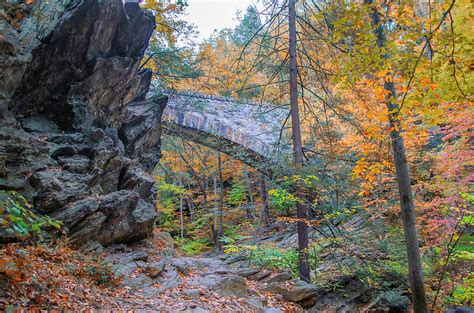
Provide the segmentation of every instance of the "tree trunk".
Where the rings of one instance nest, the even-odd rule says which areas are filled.
[[[180,236],[183,241],[184,238],[184,229],[183,210],[183,195],[180,191],[179,209],[180,219]],[[179,179],[179,185],[181,188],[183,187],[182,180],[181,176],[177,179]],[[182,174],[180,173],[179,173],[180,175]]]
[[[261,219],[263,226],[269,225],[270,217],[268,203],[265,179],[265,175],[262,173],[260,173],[260,189],[262,201],[262,204]]]
[[[385,78],[384,87],[388,94],[385,99],[391,130],[390,135],[398,185],[402,219],[407,250],[409,273],[409,279],[412,295],[413,307],[415,313],[423,313],[428,312],[422,272],[422,266],[417,236],[415,212],[409,171],[403,138],[401,134],[402,130],[399,114],[399,106],[396,100],[396,89],[393,80],[393,73],[387,73]],[[381,23],[379,13],[373,6],[370,15],[373,29],[377,39],[377,46],[380,48],[385,48],[386,42],[383,25]],[[386,60],[390,59],[390,55],[387,53],[382,56]],[[372,0],[365,0],[365,4],[372,5]]]
[[[244,163],[243,168],[243,175],[246,182],[247,188],[248,197],[249,201],[249,206],[247,206],[247,218],[249,219],[253,219],[254,217],[254,204],[252,187],[248,171],[246,166]]]
[[[203,175],[202,174],[203,180],[202,186],[201,184],[199,184],[202,188],[201,190],[203,194],[203,200],[201,204],[201,205],[203,209],[204,213],[209,215],[209,223],[212,239],[216,238],[215,237],[215,233],[214,222],[213,216],[210,211],[210,206],[208,207],[207,195],[207,191],[209,187],[207,176]]]
[[[219,245],[218,224],[218,216],[217,218],[218,213],[218,209],[217,190],[217,175],[214,171],[213,176],[213,183],[214,203],[212,215],[212,227],[211,231],[212,231],[214,248],[217,252],[219,249]]]
[[[303,162],[303,152],[302,147],[300,123],[298,103],[297,63],[296,44],[296,13],[295,8],[296,0],[289,0],[289,42],[290,64],[290,104],[292,124],[292,133],[295,170],[300,169]],[[299,272],[301,280],[310,281],[310,269],[308,261],[308,226],[306,222],[307,216],[307,210],[302,201],[298,201],[296,214],[297,218],[298,243],[299,259]],[[295,187],[295,194],[298,199],[303,200],[303,194],[301,186],[298,182]]]
[[[414,310],[417,313],[423,313],[428,312],[422,272],[422,266],[417,236],[415,212],[411,187],[411,183],[403,139],[399,131],[392,131],[390,134],[397,176],[402,219],[404,228],[408,260],[409,274],[409,278],[412,294]],[[391,126],[400,125],[400,121],[390,121]]]
[[[223,235],[223,185],[222,170],[222,166],[221,155],[219,151],[218,153],[218,163],[219,185],[220,189],[219,194],[219,202],[218,223],[218,228],[217,232],[218,238],[218,248],[220,252],[222,249],[222,244],[221,239]]]
[[[195,220],[194,208],[194,204],[192,200],[192,198],[188,197],[185,198],[186,205],[189,211],[190,217],[191,222],[194,222]],[[191,189],[191,187],[187,187],[189,188],[190,191]]]

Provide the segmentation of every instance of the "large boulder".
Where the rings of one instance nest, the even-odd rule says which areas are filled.
[[[321,288],[314,285],[301,280],[294,280],[287,283],[275,282],[264,284],[260,287],[262,291],[271,292],[276,294],[280,294],[284,299],[289,301],[301,304],[303,307],[307,308],[311,307],[315,304],[316,296],[321,292]]]
[[[225,296],[246,297],[252,294],[251,292],[248,286],[247,286],[245,278],[237,275],[231,274],[227,275],[213,274],[202,276],[190,279],[189,284],[191,286],[200,286],[206,289],[211,290],[217,292],[221,296]]]
[[[26,196],[34,205],[36,212],[50,215],[64,222],[72,243],[93,248],[120,243],[131,243],[147,237],[152,231],[155,218],[153,179],[150,175],[160,156],[161,116],[168,98],[158,96],[146,99],[152,72],[140,68],[140,63],[156,23],[152,14],[141,9],[138,3],[124,3],[120,0],[52,0],[47,3],[35,2],[27,8],[33,13],[14,26],[0,14],[0,79],[0,189],[14,190]]]
[[[58,210],[50,214],[54,217],[63,221],[65,225],[70,231],[71,242],[79,245],[89,240],[93,240],[98,242],[103,245],[108,245],[116,243],[124,243],[136,241],[149,235],[154,221],[157,216],[153,206],[140,198],[138,193],[127,190],[122,190],[102,196],[89,198],[78,201],[66,206],[63,210]],[[89,216],[94,216],[98,218],[90,220]],[[87,232],[82,231],[87,228]]]

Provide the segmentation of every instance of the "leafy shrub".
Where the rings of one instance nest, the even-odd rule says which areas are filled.
[[[297,203],[297,198],[286,189],[271,189],[268,193],[270,197],[269,201],[271,206],[288,216],[295,207]]]
[[[232,187],[228,195],[228,199],[227,200],[231,205],[236,207],[241,206],[246,202],[247,198],[247,193],[245,188],[243,184],[239,181],[234,181],[232,185]]]
[[[235,225],[227,227],[223,230],[223,235],[220,240],[224,245],[231,245],[235,243],[236,241],[248,238],[250,237],[246,236],[245,236],[238,234],[240,227],[239,225]]]
[[[174,184],[165,182],[163,178],[158,178],[157,184],[158,198],[157,207],[159,215],[158,221],[158,225],[162,227],[164,231],[173,232],[177,231],[179,228],[178,220],[175,215],[177,209],[179,204],[178,203],[181,195],[183,195],[186,191],[184,188]]]
[[[468,277],[464,278],[461,283],[454,287],[453,291],[451,296],[446,297],[445,302],[448,304],[459,306],[468,305],[468,306],[472,305],[472,301],[474,298],[474,273],[471,272]]]
[[[31,206],[24,197],[13,191],[0,191],[0,227],[6,229],[7,232],[12,234],[21,239],[25,239],[32,238],[42,240],[42,231],[50,229],[60,229],[62,224],[58,221],[46,216],[36,214],[30,210]]]
[[[86,260],[83,268],[87,275],[98,285],[116,285],[120,279],[120,277],[115,276],[114,267],[111,262],[101,259],[93,258],[89,258],[91,259]]]
[[[319,179],[313,175],[293,175],[289,176],[284,176],[280,182],[278,188],[269,190],[269,204],[275,209],[280,211],[280,214],[291,215],[298,201],[305,202],[304,204],[309,207],[312,206],[314,198],[318,197],[318,185]],[[299,186],[299,191],[304,194],[304,197],[299,199],[293,193],[295,190],[295,186]]]
[[[195,239],[197,238],[201,238],[209,236],[210,233],[209,228],[210,214],[202,214],[202,216],[201,216],[190,223],[187,224],[186,231],[187,236]]]
[[[183,239],[178,239],[181,245],[181,250],[187,255],[195,255],[201,252],[202,252],[208,248],[210,243],[208,239],[207,238],[203,238],[196,240],[194,240],[185,238]]]
[[[298,253],[297,249],[288,249],[266,248],[259,247],[259,248],[254,250],[251,255],[251,260],[257,264],[263,266],[265,266],[271,269],[285,269],[290,271],[294,276],[298,276]]]
[[[264,266],[271,269],[284,269],[290,271],[293,275],[297,276],[298,272],[298,251],[295,249],[279,249],[271,247],[252,245],[236,245],[230,244],[225,246],[224,252],[229,254],[232,253],[247,253],[249,256],[249,260],[253,263],[260,266]]]

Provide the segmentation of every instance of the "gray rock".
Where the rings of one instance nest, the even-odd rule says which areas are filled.
[[[147,268],[149,265],[145,263],[148,259],[148,255],[144,252],[140,251],[131,251],[133,252],[117,253],[110,254],[105,257],[105,261],[112,263],[114,266],[114,271],[116,275],[123,275],[124,278],[130,276],[133,272],[139,268]]]
[[[139,268],[144,268],[147,264],[141,261],[137,261],[135,262],[121,263],[115,264],[117,263],[112,263],[116,266],[115,267],[114,273],[117,275],[129,276],[131,274]]]
[[[57,171],[46,170],[42,171],[38,171],[30,177],[29,182],[36,190],[36,194],[34,198],[35,207],[42,213],[51,213],[61,209],[69,204],[91,195],[97,176],[101,173],[92,171],[86,175],[79,175],[66,171]]]
[[[222,296],[229,296],[244,297],[249,295],[250,291],[245,283],[245,279],[239,276],[235,275],[230,275],[217,282],[213,287],[216,292]]]
[[[59,145],[61,146],[54,147],[53,152],[52,150],[51,157],[54,159],[59,159],[57,158],[63,156],[66,157],[70,157],[78,154],[78,151],[76,147],[71,145]]]
[[[260,268],[246,268],[244,269],[238,270],[237,273],[238,275],[246,278],[252,275],[254,275],[260,272]]]
[[[373,308],[381,308],[379,309],[387,308],[391,311],[407,311],[410,303],[410,299],[407,296],[403,295],[401,290],[394,289],[390,290],[380,293],[378,297],[376,302]]]
[[[60,131],[58,127],[55,123],[43,116],[36,116],[34,117],[24,118],[20,120],[22,126],[24,130],[31,133],[45,134],[54,133],[59,133]]]
[[[102,230],[97,240],[103,245],[107,245],[124,242],[134,242],[149,236],[156,217],[156,212],[152,206],[147,205],[140,199],[138,194],[134,192],[125,190],[121,190],[107,195],[102,198],[100,203],[99,210],[104,213],[108,217],[106,222],[102,226]],[[144,214],[139,219],[134,212],[136,210]]]
[[[292,275],[290,273],[286,272],[281,272],[269,277],[267,277],[264,279],[262,280],[266,283],[269,284],[277,282],[281,283],[289,280],[292,279]]]
[[[101,168],[103,172],[100,177],[99,183],[102,189],[106,193],[111,193],[119,190],[120,176],[122,172],[128,164],[128,160],[119,155],[107,160],[105,165]]]
[[[153,204],[153,179],[145,174],[155,166],[160,156],[161,115],[167,101],[145,99],[151,79],[151,71],[138,69],[156,21],[151,13],[141,10],[137,3],[123,4],[121,0],[85,0],[81,1],[57,1],[44,6],[32,6],[33,10],[42,9],[23,20],[19,32],[1,18],[0,60],[0,188],[18,191],[33,203],[37,212],[50,215],[64,222],[72,243],[87,249],[119,243],[132,243],[147,237],[151,233],[156,216]],[[130,113],[148,110],[143,119],[131,118]],[[128,140],[126,150],[118,131],[121,127]]]
[[[177,256],[177,252],[176,249],[172,248],[164,248],[164,249],[160,251],[160,255],[164,258],[168,258],[166,259],[172,258]]]
[[[74,173],[84,174],[88,172],[89,170],[90,160],[87,156],[79,155],[73,155],[75,156],[67,157],[58,157],[58,163],[62,166],[64,170],[67,170]]]
[[[121,253],[131,250],[126,246],[128,245],[122,244],[113,244],[115,245],[111,245],[105,250],[109,253]]]
[[[142,102],[135,103],[127,106],[125,115],[126,119],[119,131],[119,136],[123,142],[128,153],[137,157],[143,162],[152,164],[156,162],[156,153],[151,159],[144,159],[151,157],[146,153],[150,150],[160,145],[159,140],[161,136],[161,129],[160,124],[162,114],[168,99],[166,96],[156,95]]]
[[[171,267],[166,267],[166,270],[164,271],[162,276],[159,280],[161,284],[163,289],[173,288],[183,282],[183,279],[179,274],[176,268],[169,266]]]
[[[291,288],[285,285],[278,282],[274,282],[269,284],[265,284],[261,286],[261,290],[270,292],[282,295],[284,299],[292,302],[298,303],[307,302],[307,300],[311,298],[315,298],[318,293],[321,292],[320,288],[316,286],[306,282],[299,280],[294,280],[290,282],[294,285]]]
[[[0,175],[0,189],[9,190],[16,190],[31,200],[35,192],[34,188],[30,184],[26,177],[29,177],[34,172],[43,170],[49,167],[57,165],[56,162],[49,157],[49,148],[47,143],[39,138],[26,132],[20,127],[18,122],[10,112],[6,110],[4,119],[0,119],[0,155],[2,159],[2,175]],[[0,101],[0,111],[1,109],[1,99]]]
[[[70,229],[73,228],[83,221],[86,217],[98,211],[100,202],[100,200],[96,198],[90,198],[77,201],[67,206],[62,210],[58,210],[52,213],[51,212],[51,216],[62,221],[65,226]]]
[[[142,198],[146,199],[151,196],[152,192],[152,188],[154,185],[155,181],[153,177],[138,167],[129,167],[123,172],[121,174],[119,189],[124,189],[133,190],[139,193]]]
[[[81,246],[86,245],[90,241],[95,241],[99,237],[102,224],[108,219],[102,212],[97,212],[87,216],[82,222],[76,225],[76,227],[71,230],[69,237],[69,241],[72,245]]]
[[[91,240],[93,241],[87,241],[85,245],[81,246],[80,251],[84,253],[96,253],[98,254],[104,251],[104,247],[99,243],[95,241]]]
[[[145,238],[150,235],[150,231],[157,216],[153,206],[140,199],[138,194],[132,191],[122,190],[103,196],[76,201],[62,210],[58,210],[50,214],[55,218],[62,220],[69,231],[71,242],[77,245],[83,244],[89,240],[95,240],[104,246],[124,242],[132,242]],[[92,215],[97,218],[96,220],[89,218]],[[86,227],[87,231],[82,230]]]
[[[150,278],[154,279],[161,275],[165,269],[166,263],[163,261],[159,261],[161,262],[154,262],[148,265],[147,268],[147,272],[150,277]]]
[[[42,114],[56,121],[59,127],[66,130],[85,123],[84,116],[77,112],[68,99],[80,96],[87,105],[88,118],[99,121],[104,115],[109,119],[115,119],[120,112],[119,107],[135,99],[134,93],[138,91],[141,75],[138,75],[137,66],[155,26],[153,16],[140,10],[133,18],[128,17],[121,1],[110,1],[106,5],[96,0],[87,0],[68,7],[55,28],[51,31],[50,40],[41,42],[26,70],[17,90],[22,90],[14,94],[12,108],[15,114],[30,115]]]
[[[145,289],[151,285],[153,284],[153,280],[151,278],[144,274],[141,273],[136,276],[132,276],[124,275],[124,277],[121,283],[122,286],[128,286],[132,288],[137,290],[140,289]]]
[[[151,204],[140,198],[135,208],[132,213],[133,219],[133,223],[132,227],[135,232],[144,238],[150,235],[149,230],[152,230],[156,219],[158,215],[153,204]]]
[[[141,251],[136,251],[129,253],[125,254],[126,262],[137,261],[141,261],[145,262],[148,260],[148,256],[145,252]]]
[[[20,82],[27,64],[31,59],[31,54],[29,50],[25,48],[20,39],[16,30],[2,18],[0,21],[0,32],[2,35],[0,39],[0,99],[9,99],[13,94]]]
[[[245,303],[255,309],[259,310],[264,308],[264,304],[262,300],[262,299],[256,297],[253,297],[245,299]]]
[[[270,308],[259,308],[258,313],[281,313],[284,311],[278,310],[280,309]]]
[[[200,292],[201,291],[194,289],[183,290],[184,295],[189,298],[195,300],[201,297]]]
[[[165,242],[167,246],[172,247],[177,247],[177,245],[175,241],[170,234],[171,233],[165,232],[161,232],[157,234],[155,234],[155,240]]]
[[[6,158],[5,156],[0,156],[0,177],[5,177],[6,175],[6,168],[5,164]]]
[[[247,277],[248,279],[252,280],[259,281],[271,275],[271,271],[263,270],[259,272],[251,275]]]
[[[243,277],[236,275],[228,275],[224,276],[212,274],[202,277],[192,278],[188,281],[191,286],[201,286],[207,288],[216,292],[222,296],[228,296],[245,297],[251,294],[249,288],[247,287],[245,279]]]
[[[170,264],[176,268],[182,273],[187,275],[188,274],[189,264],[186,259],[182,258],[175,258],[177,259],[173,259]]]

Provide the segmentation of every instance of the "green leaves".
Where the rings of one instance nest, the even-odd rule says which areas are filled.
[[[172,232],[177,231],[179,227],[176,216],[176,210],[178,209],[180,197],[185,195],[186,191],[184,187],[171,183],[166,182],[163,177],[157,177],[157,181],[156,186],[158,193],[158,201],[156,205],[159,215],[158,224],[166,231]]]
[[[62,223],[47,216],[45,216],[36,214],[30,210],[31,207],[25,198],[15,192],[9,191],[0,191],[0,228],[4,228],[8,232],[15,235],[20,239],[27,239],[34,238],[39,240],[43,240],[42,233],[43,231],[49,229],[60,229]]]
[[[232,189],[230,191],[228,195],[228,199],[227,199],[230,204],[237,207],[243,205],[247,200],[247,193],[245,187],[242,183],[241,181],[235,180],[232,185]]]
[[[286,189],[271,189],[270,191],[269,189],[270,201],[271,205],[281,210],[288,211],[292,210],[296,205],[298,201],[298,199]]]

